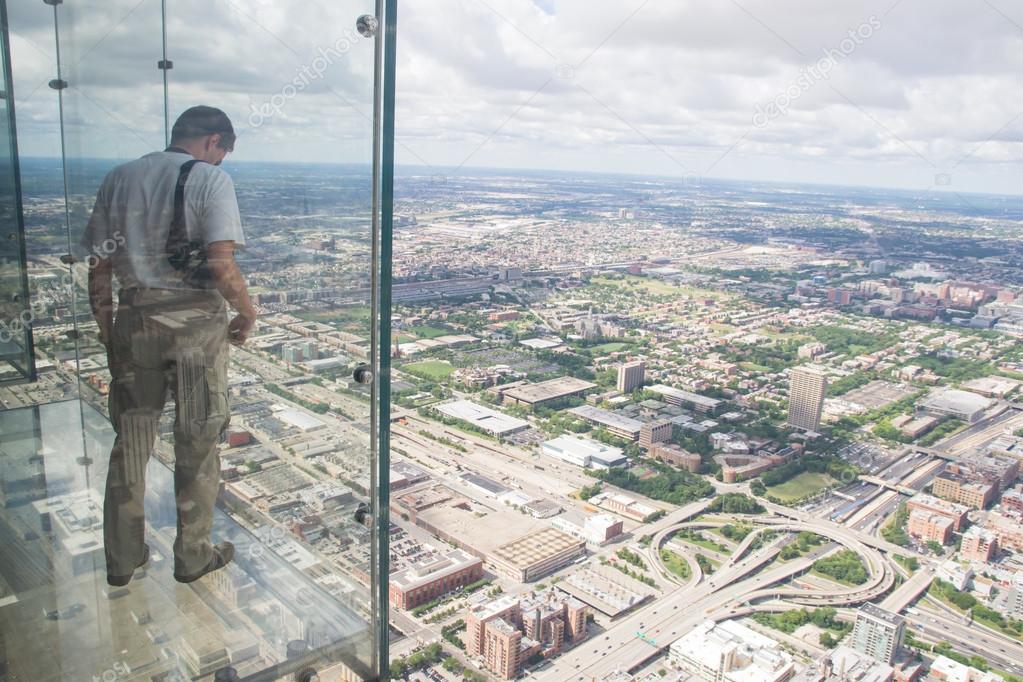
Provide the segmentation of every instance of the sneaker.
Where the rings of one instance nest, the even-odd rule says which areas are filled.
[[[195,574],[191,575],[174,574],[175,580],[181,583],[190,583],[195,581],[207,574],[220,569],[224,567],[232,561],[234,557],[235,551],[234,545],[226,540],[214,546],[213,551],[213,556],[208,564],[202,570]]]
[[[110,586],[118,587],[122,587],[126,585],[131,581],[134,571],[131,574],[118,576],[119,575],[107,574],[107,581]],[[144,549],[143,556],[140,562],[137,564],[136,569],[140,568],[146,565],[150,558],[150,549],[148,544],[144,544]]]

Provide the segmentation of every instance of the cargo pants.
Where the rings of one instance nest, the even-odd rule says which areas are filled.
[[[227,303],[217,291],[152,289],[122,289],[108,353],[110,373],[109,410],[116,437],[110,456],[104,504],[104,536],[107,571],[110,575],[130,575],[142,560],[144,551],[146,467],[158,433],[158,423],[168,394],[175,402],[174,443],[174,490],[177,519],[177,534],[174,546],[175,575],[193,575],[200,572],[214,556],[210,537],[214,507],[220,484],[219,438],[229,422],[227,367],[229,351]]]

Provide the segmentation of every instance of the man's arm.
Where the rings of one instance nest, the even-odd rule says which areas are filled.
[[[109,347],[113,329],[112,265],[110,259],[97,259],[89,269],[88,280],[88,290],[90,305],[94,318],[98,324],[100,341],[105,347]]]
[[[238,346],[244,343],[253,327],[256,319],[256,314],[249,297],[245,280],[234,258],[235,241],[217,241],[206,245],[207,259],[211,275],[216,288],[238,314],[231,321],[229,327],[230,341]]]

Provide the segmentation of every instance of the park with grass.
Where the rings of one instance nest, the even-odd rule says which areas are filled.
[[[436,382],[444,381],[454,372],[454,368],[452,364],[446,361],[436,360],[431,360],[406,364],[401,367],[402,371],[424,379]]]
[[[805,471],[783,483],[767,487],[767,494],[772,496],[784,503],[794,502],[821,492],[835,485],[837,481],[826,473]]]

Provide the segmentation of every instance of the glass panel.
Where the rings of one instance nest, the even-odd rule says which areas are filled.
[[[0,77],[0,187],[0,383],[36,379],[31,329],[34,313],[29,301],[24,242],[24,229],[18,161],[13,86],[9,54],[8,26],[5,7],[0,6]],[[10,402],[4,397],[4,408]]]
[[[33,342],[37,375],[34,381],[0,386],[0,401],[5,409],[77,398],[77,355],[74,339],[67,336],[74,326],[70,270],[60,259],[68,251],[62,166],[60,156],[59,111],[57,91],[49,87],[56,84],[57,68],[54,34],[54,8],[42,2],[10,3],[8,10],[14,99],[10,100],[17,112],[17,149],[25,231],[25,261],[33,323]]]
[[[326,680],[378,677],[384,649],[386,573],[378,568],[387,551],[386,486],[379,486],[377,401],[386,382],[375,350],[390,316],[378,314],[380,162],[373,2],[363,0],[330,10],[295,1],[245,10],[233,4],[178,6],[164,23],[159,2],[111,1],[101,12],[74,0],[54,6],[67,226],[44,260],[51,265],[72,259],[64,308],[77,333],[46,351],[67,353],[82,399],[0,413],[1,530],[5,553],[0,614],[7,668],[18,679],[302,679],[313,670]],[[184,117],[192,129],[165,147],[165,105],[172,122],[196,104],[220,107],[232,118],[236,144],[219,116]],[[314,120],[298,139],[289,133],[295,122]],[[203,160],[184,179],[181,166],[193,158]],[[161,72],[157,62],[167,58],[174,68]]]

